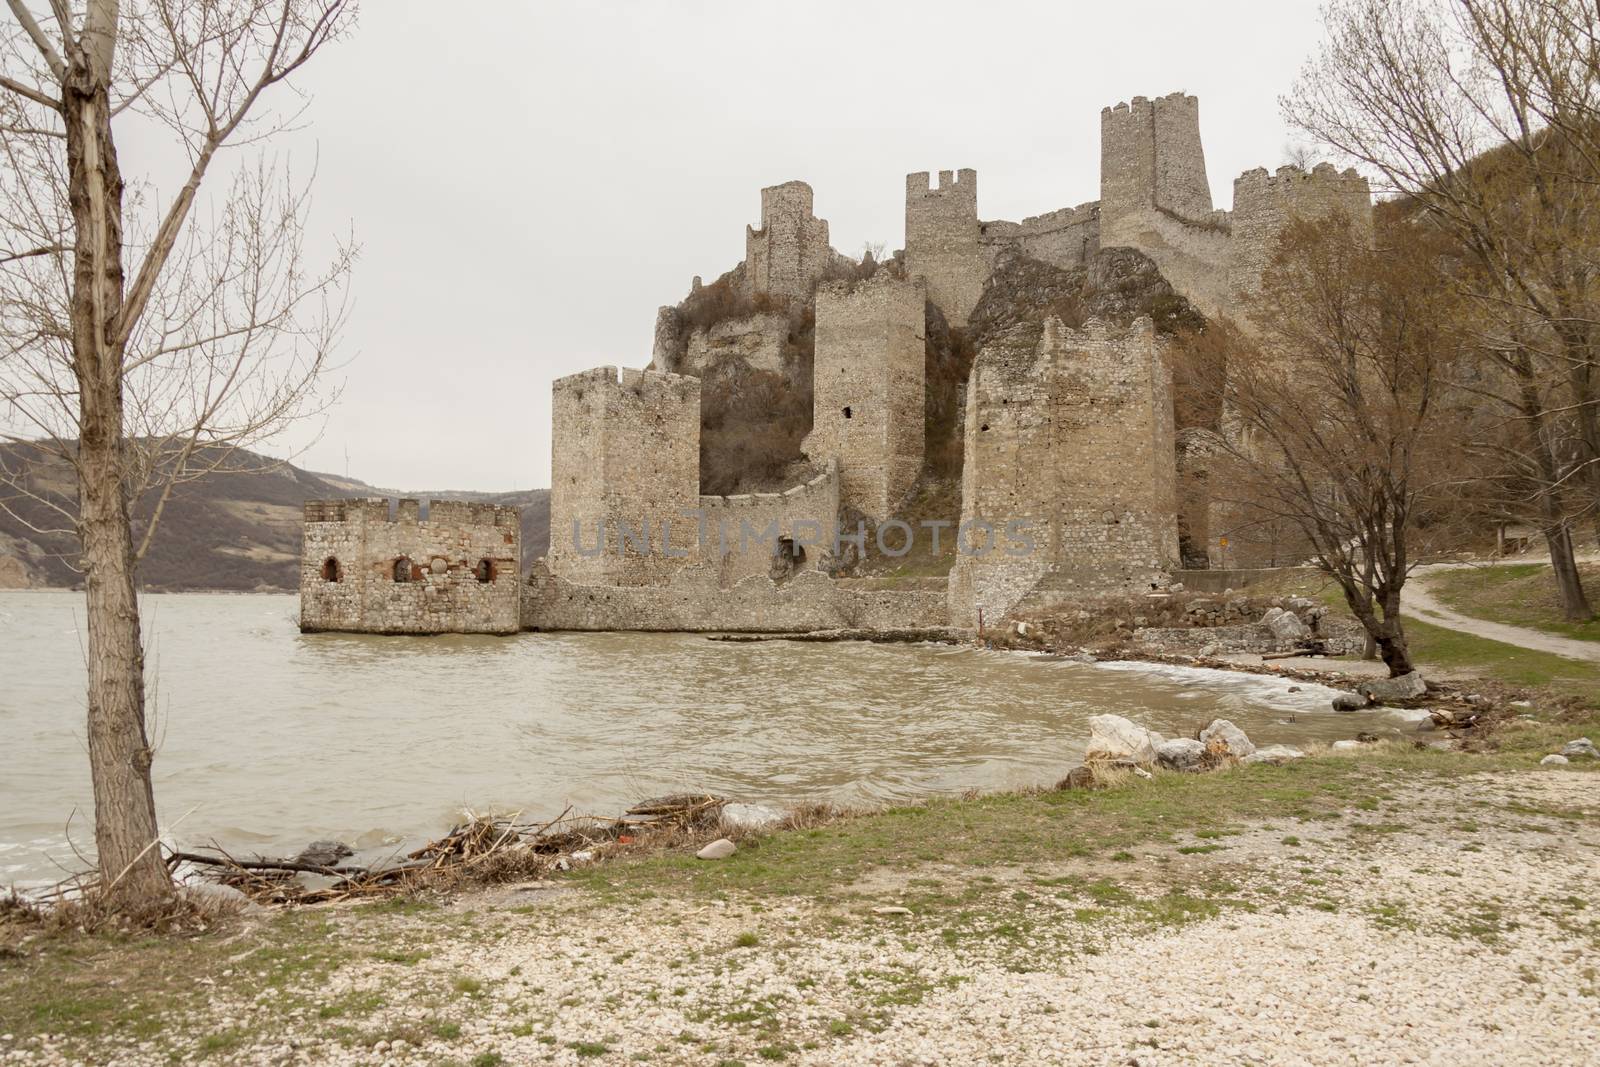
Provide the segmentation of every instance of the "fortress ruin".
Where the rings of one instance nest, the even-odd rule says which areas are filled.
[[[1212,206],[1195,97],[1179,93],[1102,110],[1100,200],[1013,221],[981,219],[975,170],[911,173],[906,179],[904,248],[880,263],[835,252],[808,184],[796,180],[761,190],[760,227],[746,227],[746,259],[708,287],[697,276],[684,303],[660,310],[648,369],[597,368],[554,382],[550,550],[521,583],[517,517],[507,509],[436,502],[424,521],[415,502],[339,502],[307,504],[301,627],[395,633],[486,632],[543,629],[791,631],[836,628],[977,627],[1022,609],[1164,590],[1179,565],[1179,460],[1189,453],[1174,420],[1173,383],[1160,323],[1127,311],[1073,323],[1063,282],[1106,273],[1108,251],[1130,248],[1178,304],[1208,318],[1241,316],[1288,221],[1339,212],[1370,228],[1372,198],[1365,178],[1328,166],[1250,170],[1235,180],[1231,210]],[[769,444],[784,473],[745,492],[706,493],[705,413],[732,381],[809,415],[809,431]],[[934,431],[947,423],[959,463],[959,520],[922,523],[963,546],[939,571],[888,577],[856,576],[868,554],[892,557],[902,538],[924,534],[902,515],[937,487]],[[1184,501],[1188,552],[1214,554],[1219,534],[1206,528],[1204,501]],[[1047,280],[1036,294],[999,291],[1017,284],[1019,262]]]

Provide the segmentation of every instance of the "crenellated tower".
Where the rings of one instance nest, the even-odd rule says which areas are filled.
[[[905,251],[907,276],[925,283],[928,299],[938,307],[952,326],[964,326],[981,293],[989,272],[988,256],[981,244],[981,229],[978,217],[976,170],[939,171],[937,188],[933,186],[928,171],[906,175]]]
[[[625,585],[662,585],[696,555],[697,523],[689,514],[699,503],[700,380],[694,377],[643,370],[603,367],[558,379],[553,386],[553,439],[549,566],[551,573],[574,582]],[[635,536],[632,542],[624,538],[624,527]]]
[[[1101,228],[1103,245],[1118,245],[1119,223],[1143,211],[1156,210],[1195,222],[1205,221],[1213,211],[1199,128],[1199,98],[1179,92],[1152,100],[1142,97],[1101,110]]]

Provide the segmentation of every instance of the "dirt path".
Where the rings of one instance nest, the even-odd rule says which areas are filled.
[[[1572,659],[1600,664],[1600,643],[1565,638],[1532,629],[1498,623],[1463,614],[1447,607],[1431,594],[1427,582],[1428,576],[1442,571],[1474,566],[1470,564],[1439,564],[1418,568],[1402,593],[1405,610],[1430,623],[1476,636],[1531,650],[1550,653]]]

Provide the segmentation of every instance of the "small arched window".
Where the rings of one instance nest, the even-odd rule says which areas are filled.
[[[488,559],[481,559],[476,566],[475,571],[475,575],[478,582],[483,583],[489,583],[493,581],[495,576],[495,569],[492,561]]]
[[[408,557],[403,556],[396,560],[393,566],[393,580],[397,583],[407,583],[412,581],[412,564]]]
[[[331,583],[339,583],[342,577],[340,564],[335,557],[329,557],[323,563],[321,569],[321,575],[324,582]]]

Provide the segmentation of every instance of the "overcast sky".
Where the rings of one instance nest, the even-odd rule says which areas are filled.
[[[1291,139],[1277,105],[1319,37],[1315,2],[875,2],[549,2],[368,0],[354,37],[322,53],[300,83],[314,94],[308,131],[291,139],[296,163],[318,160],[314,229],[331,233],[352,227],[362,248],[345,346],[344,395],[297,463],[392,488],[502,490],[549,485],[551,380],[593,366],[647,364],[657,306],[681,300],[696,273],[709,281],[742,259],[745,224],[759,222],[759,188],[797,178],[810,183],[837,250],[857,254],[867,241],[903,246],[903,175],[922,170],[977,168],[981,218],[1014,219],[1098,198],[1099,109],[1136,95],[1197,94],[1214,203],[1229,207],[1233,177],[1254,166],[1279,166]],[[306,432],[282,443],[303,448]]]

